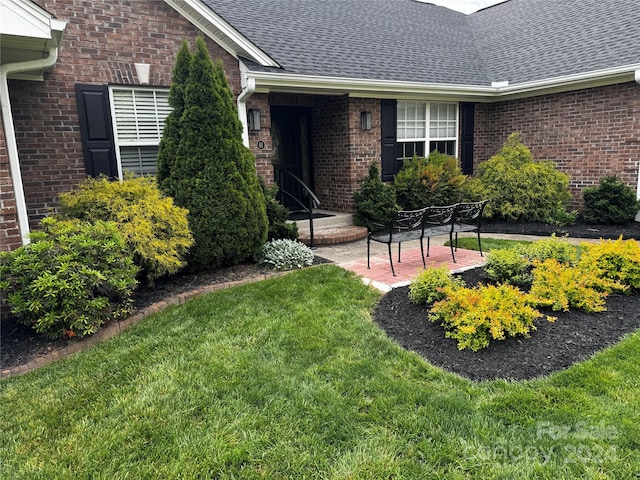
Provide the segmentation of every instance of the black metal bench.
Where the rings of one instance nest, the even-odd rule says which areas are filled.
[[[457,250],[458,236],[458,232],[476,232],[477,236],[480,255],[483,256],[480,234],[481,230],[483,211],[489,200],[485,200],[477,202],[465,202],[457,204],[454,214],[450,236],[450,243],[452,247],[452,253],[455,263],[454,248],[454,233],[455,235],[455,250]]]
[[[389,224],[377,230],[370,229],[367,239],[367,256],[368,268],[370,268],[370,242],[374,241],[387,244],[392,274],[396,276],[393,262],[391,248],[391,243],[398,243],[398,263],[401,263],[401,244],[406,241],[419,240],[423,264],[426,269],[423,240],[427,237],[427,256],[429,256],[430,237],[451,234],[451,228],[456,205],[440,206],[428,207],[418,210],[396,212]],[[452,255],[455,261],[452,245]]]

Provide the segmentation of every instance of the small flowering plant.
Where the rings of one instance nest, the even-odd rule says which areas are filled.
[[[262,248],[256,259],[260,265],[267,266],[275,270],[284,271],[304,268],[313,264],[314,255],[312,251],[309,247],[298,241],[289,239],[276,239],[266,243]]]

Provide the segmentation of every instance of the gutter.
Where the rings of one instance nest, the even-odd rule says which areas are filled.
[[[491,102],[570,90],[578,88],[586,88],[640,80],[640,63],[612,68],[532,81],[524,83],[510,85],[508,81],[494,82],[490,85],[440,84],[340,77],[314,76],[273,72],[263,72],[255,71],[247,72],[246,76],[256,80],[256,91],[263,93],[274,91],[327,94],[347,94],[352,97],[375,98],[389,98],[400,99],[426,96],[444,98],[455,98],[459,101]]]
[[[246,73],[246,68],[242,62],[239,62],[242,75],[244,86],[242,91],[237,98],[237,104],[238,114],[243,130],[242,135],[243,143],[248,149],[249,147],[248,122],[247,117],[246,100],[256,91],[256,79],[252,77],[247,77]]]
[[[43,69],[53,66],[58,59],[59,47],[54,46],[50,48],[48,57],[43,59],[7,64],[0,67],[0,102],[5,134],[5,139],[16,205],[19,227],[23,245],[28,244],[30,231],[26,204],[21,173],[12,112],[11,108],[7,76],[11,74]]]

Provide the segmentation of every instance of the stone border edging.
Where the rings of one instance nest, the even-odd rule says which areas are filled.
[[[24,374],[46,365],[62,359],[68,358],[74,354],[88,349],[103,341],[116,336],[148,316],[160,312],[173,305],[181,305],[192,299],[215,291],[264,280],[284,275],[291,272],[274,272],[260,275],[241,280],[212,284],[201,287],[185,292],[155,303],[139,310],[131,316],[123,320],[111,323],[93,335],[82,338],[70,345],[65,347],[35,358],[24,364],[9,368],[0,370],[0,380],[7,378]]]

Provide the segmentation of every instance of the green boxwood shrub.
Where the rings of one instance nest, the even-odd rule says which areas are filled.
[[[515,285],[524,285],[531,281],[529,260],[516,248],[510,248],[506,249],[497,249],[493,250],[488,254],[484,269],[485,273],[490,280]]]
[[[298,228],[296,223],[292,222],[286,222],[291,211],[280,203],[276,198],[278,191],[278,185],[268,186],[267,187],[262,177],[259,177],[259,181],[262,187],[266,204],[266,211],[269,225],[268,232],[268,240],[281,239],[285,239],[298,240]]]
[[[567,210],[571,196],[568,189],[569,177],[556,169],[551,161],[534,161],[530,151],[521,141],[518,133],[513,133],[494,156],[479,165],[476,185],[471,189],[474,194],[490,200],[485,210],[486,217],[500,218],[510,221],[538,221],[562,225],[575,222],[576,214]]]
[[[19,322],[32,327],[37,332],[53,337],[94,334],[105,321],[122,317],[131,311],[131,296],[136,284],[136,269],[115,223],[99,221],[92,223],[76,221],[61,221],[54,218],[47,218],[42,221],[43,231],[31,233],[32,242],[12,252],[0,252],[0,287],[13,314],[17,316]]]
[[[454,277],[446,266],[427,268],[416,276],[411,282],[409,288],[409,297],[412,302],[416,304],[430,304],[443,299],[445,295],[442,289],[446,287],[456,288],[465,286],[464,281],[458,277]]]
[[[372,230],[378,229],[384,225],[388,225],[394,215],[400,208],[396,201],[396,196],[394,188],[390,185],[385,184],[381,181],[378,167],[376,163],[372,163],[369,169],[367,177],[363,180],[361,190],[357,192],[355,192],[353,196],[356,208],[356,212],[354,216],[354,222],[356,225],[365,226]]]
[[[404,210],[415,210],[434,205],[447,205],[459,202],[463,199],[464,193],[463,185],[466,179],[459,166],[457,159],[451,156],[434,151],[427,158],[415,157],[405,162],[402,169],[398,172],[394,180],[394,185],[397,201]]]
[[[275,270],[285,271],[304,268],[313,264],[314,255],[311,249],[302,243],[294,240],[286,239],[277,239],[268,242],[263,246],[256,259],[260,265],[267,266]]]
[[[626,185],[615,176],[607,176],[600,179],[599,186],[586,188],[583,191],[584,206],[582,210],[582,216],[586,222],[594,224],[623,224],[634,219],[640,207],[640,205],[632,188]]]
[[[187,210],[174,205],[172,198],[163,196],[152,177],[141,177],[127,176],[121,181],[109,181],[106,177],[87,179],[75,189],[59,196],[59,213],[65,217],[89,221],[112,221],[116,223],[119,231],[141,272],[150,283],[162,276],[175,273],[185,265],[184,257],[193,242],[187,218]]]

